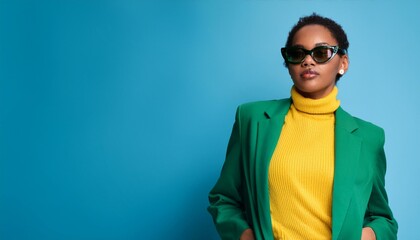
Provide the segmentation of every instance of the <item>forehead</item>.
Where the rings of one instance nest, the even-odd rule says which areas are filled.
[[[293,38],[292,43],[292,45],[301,45],[308,48],[311,48],[321,43],[323,44],[336,45],[338,44],[336,40],[332,35],[332,34],[329,29],[321,25],[306,25],[297,31]]]

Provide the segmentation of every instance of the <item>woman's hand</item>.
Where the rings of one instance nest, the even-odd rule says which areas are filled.
[[[366,227],[362,229],[362,235],[361,240],[376,240],[376,236],[375,233],[372,228],[368,227]]]
[[[241,235],[240,240],[255,240],[255,237],[252,229],[248,228],[250,229],[246,229]]]

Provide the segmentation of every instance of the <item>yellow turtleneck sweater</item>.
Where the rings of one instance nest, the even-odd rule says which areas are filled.
[[[308,240],[331,239],[331,220],[332,192],[334,172],[334,138],[335,112],[340,103],[336,98],[338,91],[337,86],[326,97],[319,99],[311,99],[302,97],[293,87],[291,91],[292,103],[284,123],[281,134],[271,160],[269,170],[269,181],[270,207],[274,239],[291,240]]]

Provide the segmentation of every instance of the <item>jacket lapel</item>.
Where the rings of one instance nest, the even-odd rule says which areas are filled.
[[[336,112],[335,139],[335,166],[333,190],[332,213],[332,239],[334,240],[338,239],[352,196],[351,188],[353,187],[355,174],[358,167],[361,145],[361,139],[352,133],[359,127],[352,117],[340,107]]]
[[[261,228],[263,232],[263,236],[272,236],[270,208],[268,177],[268,170],[270,161],[273,153],[278,141],[284,121],[284,119],[290,107],[291,101],[290,99],[280,100],[276,105],[264,111],[264,117],[258,123],[257,139],[256,143],[255,174],[256,178],[257,194],[258,213],[261,226],[270,226],[269,228],[263,227]]]

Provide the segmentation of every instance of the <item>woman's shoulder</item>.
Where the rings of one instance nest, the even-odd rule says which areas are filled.
[[[385,138],[385,133],[383,128],[371,122],[361,119],[357,117],[354,117],[354,118],[357,122],[360,128],[361,132],[366,133],[362,135],[364,135],[365,139],[375,139],[381,141],[379,142],[384,142]]]
[[[383,131],[382,127],[379,126],[369,121],[362,119],[358,117],[354,117],[353,115],[354,120],[358,123],[358,125],[364,128],[373,129],[371,130],[378,131]]]
[[[353,116],[349,114],[350,117],[354,120],[358,127],[356,131],[357,135],[361,135],[366,139],[379,139],[383,140],[384,136],[384,132],[383,128],[369,121]]]
[[[243,117],[253,117],[260,116],[281,111],[283,109],[287,109],[290,107],[291,99],[289,98],[286,98],[282,99],[271,100],[257,101],[240,104],[238,108],[238,113]]]

